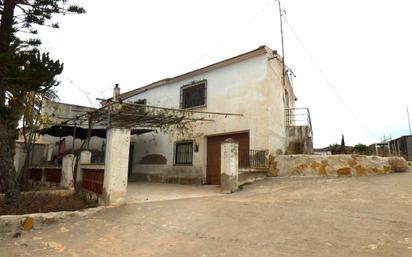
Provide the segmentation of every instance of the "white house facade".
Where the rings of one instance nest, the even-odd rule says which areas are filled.
[[[287,74],[282,82],[282,61],[279,55],[266,46],[262,46],[254,50],[243,54],[173,78],[165,79],[120,95],[122,101],[142,103],[149,105],[209,112],[239,114],[243,116],[223,115],[210,116],[214,121],[197,122],[193,124],[193,132],[183,136],[172,133],[153,132],[133,137],[131,141],[131,172],[130,176],[140,180],[166,182],[210,184],[219,184],[220,178],[220,143],[229,137],[239,142],[239,152],[251,150],[264,150],[271,154],[280,154],[285,152],[287,147],[287,128],[285,116],[285,109],[294,108],[296,97]]]

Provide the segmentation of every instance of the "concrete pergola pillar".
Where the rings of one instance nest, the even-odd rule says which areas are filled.
[[[73,177],[74,167],[75,161],[74,163],[74,158],[75,158],[73,154],[68,154],[64,156],[62,161],[61,178],[60,184],[62,187],[69,188],[74,186]]]
[[[127,191],[128,167],[130,136],[130,129],[116,128],[111,128],[107,130],[107,136],[105,158],[104,183],[103,186],[103,200],[106,205],[112,205],[117,206],[125,203],[125,199]]]
[[[234,192],[239,189],[238,181],[239,165],[238,161],[239,149],[238,142],[234,140],[229,138],[224,141],[221,145],[221,189],[222,193],[226,193],[229,194]]]

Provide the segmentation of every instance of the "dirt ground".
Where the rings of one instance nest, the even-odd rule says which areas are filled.
[[[127,188],[127,195],[126,200],[127,204],[132,204],[146,202],[158,201],[171,200],[193,198],[212,196],[223,196],[220,192],[220,187],[213,185],[206,185],[202,186],[196,185],[187,185],[171,184],[157,183],[135,182],[129,182]]]
[[[85,218],[72,218],[26,233],[16,239],[9,236],[0,236],[0,256],[183,256],[209,257],[214,256],[290,256],[294,257],[305,256],[375,256],[407,257],[412,255],[412,173],[403,173],[377,176],[350,178],[272,178],[247,186],[240,192],[230,195],[131,204],[118,208],[105,210]]]
[[[72,211],[84,209],[89,207],[93,207],[96,205],[88,204],[79,198],[72,195],[62,196],[58,195],[36,194],[23,194],[21,197],[20,205],[13,208],[6,208],[4,201],[4,198],[0,199],[0,215],[10,215],[47,212],[68,211]]]

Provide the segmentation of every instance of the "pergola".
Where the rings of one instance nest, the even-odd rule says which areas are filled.
[[[183,109],[164,107],[149,105],[117,101],[109,101],[101,108],[91,111],[78,111],[83,112],[74,118],[70,118],[61,122],[61,125],[75,125],[90,124],[91,122],[92,127],[103,127],[107,128],[111,127],[134,128],[140,127],[153,128],[165,128],[173,125],[186,124],[199,121],[213,122],[212,117],[216,115],[231,116],[243,116],[243,114],[216,112],[199,111],[187,109]]]
[[[214,122],[213,117],[220,116],[243,116],[242,114],[200,111],[194,110],[172,108],[133,103],[111,100],[105,100],[105,106],[92,111],[82,111],[73,118],[66,119],[59,124],[53,124],[56,126],[65,126],[74,127],[73,133],[76,134],[76,128],[83,128],[87,125],[87,131],[84,142],[88,142],[93,133],[93,129],[98,130],[106,130],[106,146],[104,172],[103,195],[103,201],[108,205],[119,205],[125,202],[125,198],[127,191],[127,185],[130,139],[131,131],[136,130],[149,130],[159,129],[164,132],[174,131],[183,132],[190,129],[193,122]],[[88,143],[82,145],[88,145]]]

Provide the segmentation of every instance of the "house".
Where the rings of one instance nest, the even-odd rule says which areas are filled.
[[[300,125],[294,115],[300,110],[294,109],[297,98],[293,90],[288,70],[282,79],[282,57],[265,45],[254,50],[210,65],[172,78],[167,78],[119,95],[122,101],[156,106],[208,112],[238,114],[240,115],[211,115],[212,122],[202,122],[194,124],[192,133],[182,135],[172,133],[152,132],[131,138],[130,155],[129,161],[132,166],[132,177],[138,180],[168,182],[207,184],[220,184],[220,143],[229,138],[239,141],[239,155],[263,152],[273,155],[287,153],[291,149],[298,153],[306,153],[312,151],[312,135],[309,115],[305,108],[303,115],[306,119],[306,124]]]
[[[30,165],[35,166],[47,166],[52,164],[57,165],[61,165],[55,161],[61,150],[61,154],[68,153],[72,153],[74,149],[78,149],[82,143],[81,140],[75,140],[73,133],[69,134],[55,135],[51,135],[37,131],[34,137],[32,155],[30,159]],[[43,122],[42,127],[49,127],[53,125],[60,125],[69,119],[80,115],[81,114],[95,110],[95,108],[70,104],[44,100],[41,110],[44,121]],[[16,153],[14,157],[15,167],[18,173],[22,168],[26,158],[26,150],[24,146],[24,138],[21,132],[17,141],[16,139]],[[98,151],[102,152],[104,149],[104,140],[97,137],[91,137],[88,149],[96,152]],[[80,126],[87,127],[87,123],[83,121],[78,121],[77,126],[80,131]],[[80,138],[78,134],[76,138]],[[63,140],[64,144],[60,144]]]
[[[382,156],[400,156],[404,157],[407,161],[412,161],[412,135],[406,135],[400,137],[396,139],[390,140],[380,143],[373,144],[369,146],[369,150],[370,154]]]

